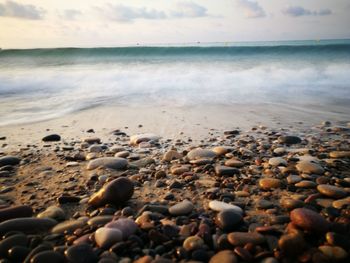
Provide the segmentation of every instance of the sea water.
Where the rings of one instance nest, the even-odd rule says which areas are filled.
[[[215,43],[176,45],[142,46],[98,48],[72,48],[9,50],[0,50],[0,126],[44,120],[95,107],[110,106],[136,107],[141,106],[165,106],[184,107],[198,105],[225,105],[242,104],[251,105],[265,103],[278,104],[282,106],[295,106],[307,110],[325,110],[350,115],[350,40],[323,40],[319,41],[254,42],[240,43]]]

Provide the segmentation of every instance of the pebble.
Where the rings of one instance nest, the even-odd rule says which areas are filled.
[[[97,144],[101,143],[101,139],[97,137],[87,137],[89,138],[85,138],[84,137],[83,142],[85,142],[89,144],[93,144],[97,143]]]
[[[329,153],[329,156],[332,158],[349,158],[350,156],[350,151],[333,151]]]
[[[282,200],[281,198],[280,204],[281,202],[281,207],[282,207],[288,210],[292,210],[296,208],[299,208],[304,206],[304,202],[302,202],[302,201],[291,198],[283,198]]]
[[[210,259],[209,263],[238,263],[238,260],[236,256],[233,251],[229,250],[223,250],[218,252]]]
[[[22,234],[15,234],[3,239],[0,243],[0,257],[7,257],[8,255],[8,250],[15,246],[22,246],[26,247],[28,243],[28,239],[26,235]]]
[[[329,222],[316,212],[309,209],[303,208],[298,208],[291,211],[290,216],[292,223],[298,227],[304,230],[317,233],[324,233],[328,230],[330,225]]]
[[[231,232],[233,233],[229,233],[227,236],[229,243],[233,245],[234,246],[243,246],[249,243],[251,243],[255,245],[257,245],[261,244],[265,242],[265,237],[262,235],[258,233],[254,232]]]
[[[180,159],[183,157],[182,154],[181,154],[175,150],[170,150],[166,152],[163,157],[163,161],[169,162],[173,160]]]
[[[128,162],[127,160],[123,158],[113,157],[101,157],[103,158],[99,158],[91,160],[88,164],[87,167],[88,170],[93,170],[100,167],[106,168],[114,170],[121,170],[127,168],[128,164]]]
[[[106,249],[110,248],[112,245],[122,240],[123,238],[123,234],[119,229],[115,228],[112,228],[102,227],[98,229],[97,229],[95,233],[95,241],[97,245],[101,248]]]
[[[112,221],[114,217],[113,215],[101,215],[97,216],[90,218],[87,222],[88,225],[95,228],[98,227],[104,226],[106,224]]]
[[[115,228],[120,230],[122,234],[123,238],[123,239],[127,239],[128,237],[136,232],[138,228],[138,226],[133,219],[127,218],[119,218],[118,220],[107,223],[105,227],[110,228]]]
[[[234,150],[234,148],[230,146],[219,146],[215,147],[211,150],[214,152],[218,155],[225,155],[225,154]]]
[[[61,136],[57,134],[52,134],[48,135],[42,138],[42,141],[47,142],[52,142],[59,141],[61,140]]]
[[[0,224],[0,235],[2,235],[8,232],[13,231],[19,231],[27,233],[34,233],[43,231],[47,231],[57,224],[57,221],[47,218],[39,218],[26,217],[22,218],[17,218],[8,220],[1,223]]]
[[[55,206],[51,206],[46,209],[46,210],[42,212],[37,215],[38,218],[50,218],[59,221],[65,220],[66,215],[62,208]]]
[[[212,159],[216,157],[217,156],[216,153],[211,150],[199,148],[195,148],[197,149],[194,149],[189,152],[188,151],[187,158],[190,160],[207,159]]]
[[[186,251],[191,251],[202,248],[204,244],[204,242],[201,237],[195,236],[189,236],[184,240],[183,247],[184,247]]]
[[[270,158],[269,161],[269,165],[274,166],[286,166],[288,165],[287,161],[280,157],[272,157],[274,158]]]
[[[239,168],[244,166],[244,163],[241,161],[237,159],[233,158],[229,159],[225,161],[225,166],[234,167]]]
[[[259,187],[264,190],[269,190],[273,189],[280,188],[281,184],[281,181],[279,179],[273,178],[264,178],[259,180]]]
[[[186,199],[181,202],[172,206],[169,208],[169,212],[170,214],[175,216],[186,215],[190,213],[191,213],[194,208],[194,205],[188,200]]]
[[[340,199],[346,196],[347,196],[347,192],[343,189],[339,187],[331,185],[323,184],[321,184],[317,186],[317,190],[322,194],[328,197],[330,197],[336,199]]]
[[[146,133],[144,134],[140,134],[131,136],[130,139],[130,145],[137,145],[141,143],[141,142],[158,141],[161,137],[151,133]]]
[[[215,167],[215,171],[216,175],[221,176],[227,177],[237,175],[235,174],[239,174],[239,170],[236,168],[226,166],[222,166],[220,165]]]
[[[242,221],[242,217],[241,213],[236,212],[235,210],[230,209],[228,210],[224,210],[218,213],[216,217],[216,223],[220,228],[226,232],[229,232],[235,230],[235,229]]]
[[[296,136],[287,135],[285,136],[281,136],[278,138],[278,142],[282,144],[287,144],[289,145],[301,143],[301,139],[300,138]]]
[[[58,224],[51,230],[52,233],[57,234],[65,233],[65,232],[69,233],[73,233],[76,229],[81,228],[87,224],[87,218],[83,218],[85,219],[72,220],[68,220]]]
[[[348,257],[348,253],[342,248],[337,246],[334,246],[323,245],[318,247],[318,249],[325,255],[329,258],[333,260],[338,261],[345,259]]]
[[[134,192],[134,186],[133,182],[129,179],[125,177],[120,177],[103,186],[98,192],[92,195],[88,202],[90,205],[98,207],[108,203],[119,205],[129,200],[132,196]]]
[[[0,209],[0,222],[2,222],[10,219],[24,217],[31,217],[33,213],[33,209],[29,206],[25,205],[19,205],[21,206],[16,206],[5,208]]]
[[[307,188],[312,189],[310,188],[314,188],[318,185],[315,182],[307,180],[303,180],[295,184],[296,187],[301,188]]]
[[[326,235],[326,239],[327,241],[330,245],[343,247],[344,249],[349,250],[350,248],[350,241],[348,237],[348,236],[338,233],[332,232],[328,232]]]
[[[226,203],[221,201],[214,200],[209,202],[209,208],[215,211],[219,212],[225,210],[233,210],[238,213],[242,215],[243,213],[243,209],[238,206],[231,204]]]
[[[42,251],[33,256],[30,262],[33,263],[49,263],[47,262],[54,263],[62,263],[66,262],[64,256],[58,252],[54,251]]]
[[[303,250],[306,244],[304,240],[303,236],[298,233],[289,233],[291,234],[286,234],[282,235],[278,241],[278,245],[280,249],[285,255],[289,257],[293,257],[293,258],[300,254]]]
[[[19,164],[21,160],[19,157],[13,156],[3,156],[5,157],[0,157],[0,167],[7,166],[7,165],[11,165],[11,166]]]
[[[310,161],[305,161],[305,160],[303,161],[299,161],[296,166],[297,170],[302,173],[311,174],[322,174],[324,173],[324,169],[318,164],[314,162]]]
[[[90,245],[86,244],[82,244],[78,245],[75,245],[71,246],[65,251],[65,255],[69,262],[72,263],[96,263],[98,260],[98,258],[94,252],[92,247]]]
[[[338,209],[342,209],[343,207],[350,206],[350,196],[342,199],[339,199],[333,202],[332,205],[333,207]]]

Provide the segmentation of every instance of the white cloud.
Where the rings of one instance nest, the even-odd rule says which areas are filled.
[[[245,0],[237,0],[238,7],[244,11],[246,17],[251,18],[256,18],[265,17],[266,15],[265,11],[264,10],[259,4],[259,3],[255,1]]]
[[[176,6],[176,10],[172,11],[171,14],[174,17],[180,17],[178,18],[187,17],[189,18],[194,17],[203,17],[208,16],[207,12],[207,8],[204,7],[197,4],[193,2],[178,2]]]
[[[42,19],[45,12],[45,10],[41,8],[39,8],[33,5],[29,5],[17,3],[13,1],[9,0],[10,1],[7,1],[3,4],[0,3],[0,16],[5,17],[13,17],[25,19],[36,20]]]
[[[281,11],[286,15],[294,17],[307,16],[324,16],[332,14],[332,11],[329,9],[323,9],[316,11],[317,10],[312,10],[306,9],[300,6],[290,6],[286,8]]]
[[[136,19],[164,19],[168,17],[165,13],[165,12],[154,9],[150,9],[143,7],[140,8],[122,5],[116,5],[108,4],[106,8],[99,8],[99,11],[103,13],[103,15],[106,15],[108,19],[121,22],[131,22],[135,20]]]
[[[80,16],[82,13],[81,11],[74,9],[67,9],[63,11],[64,12],[60,14],[61,17],[66,20],[74,20],[78,17],[76,16]]]

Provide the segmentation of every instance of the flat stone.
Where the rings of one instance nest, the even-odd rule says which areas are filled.
[[[217,146],[213,148],[212,151],[216,153],[216,155],[225,155],[225,154],[234,150],[234,147],[228,146]]]
[[[300,254],[301,254],[306,244],[304,238],[300,234],[296,232],[297,233],[293,233],[282,235],[278,241],[278,245],[280,249],[284,254],[285,255],[289,257],[295,257]]]
[[[339,199],[333,202],[332,205],[334,208],[341,209],[344,207],[350,206],[350,196],[342,199]]]
[[[16,206],[0,209],[0,222],[2,222],[11,219],[25,217],[31,217],[33,213],[33,211],[31,207],[30,206],[22,205],[20,206]]]
[[[112,221],[114,217],[113,215],[102,215],[100,216],[96,216],[88,220],[87,223],[90,226],[95,228],[104,226],[106,224]]]
[[[284,155],[282,154],[286,153],[286,149],[283,147],[278,147],[274,149],[273,152],[278,155]]]
[[[174,167],[173,165],[170,169],[171,174],[176,175],[180,175],[186,172],[189,172],[190,170],[191,169],[187,166],[181,165],[183,166],[176,165]]]
[[[303,180],[302,179],[300,176],[296,175],[289,175],[287,178],[287,183],[290,184],[294,184],[299,182]]]
[[[119,218],[118,220],[110,222],[104,226],[108,228],[113,228],[118,229],[121,231],[123,238],[123,239],[127,239],[128,237],[136,232],[138,228],[138,226],[133,219],[127,218]]]
[[[115,155],[115,157],[126,158],[130,155],[130,152],[128,151],[121,151],[116,153],[115,153],[114,157]]]
[[[236,256],[233,251],[229,250],[223,250],[218,252],[210,259],[209,263],[238,263],[237,257]]]
[[[75,167],[79,166],[79,163],[74,161],[66,163],[66,167]]]
[[[278,142],[282,144],[289,144],[287,145],[297,144],[301,142],[301,139],[300,138],[296,136],[287,135],[285,136],[281,136],[278,138]]]
[[[65,221],[56,225],[51,231],[52,233],[57,234],[65,233],[65,232],[69,233],[73,233],[76,229],[84,227],[87,223],[88,219],[86,218],[87,219],[69,220]]]
[[[7,166],[7,165],[11,165],[11,166],[19,164],[21,160],[19,157],[13,156],[3,156],[5,157],[0,157],[0,167]]]
[[[142,168],[154,163],[155,163],[155,160],[153,158],[147,157],[145,158],[143,158],[139,160],[132,162],[131,161],[131,165],[133,165],[139,168]]]
[[[237,159],[233,158],[229,159],[225,161],[225,166],[234,167],[239,168],[244,166],[244,163],[241,161]]]
[[[226,203],[221,201],[214,200],[209,202],[209,208],[213,210],[218,212],[226,210],[233,210],[238,213],[242,215],[243,215],[243,209],[238,206],[231,204]]]
[[[221,176],[227,177],[232,176],[233,176],[240,173],[238,169],[236,168],[225,166],[220,165],[215,167],[215,171],[216,175]]]
[[[182,154],[181,154],[175,150],[170,150],[166,152],[163,157],[163,161],[169,162],[173,160],[180,159],[183,157]]]
[[[304,230],[317,233],[326,233],[330,226],[329,222],[325,219],[319,214],[309,209],[303,208],[298,208],[291,211],[290,216],[292,223],[298,227]]]
[[[194,149],[189,152],[188,151],[187,157],[189,160],[206,159],[212,159],[216,157],[217,156],[216,153],[211,150],[199,148],[195,148],[197,149]]]
[[[129,179],[125,177],[120,177],[103,186],[98,192],[92,195],[88,202],[91,205],[98,207],[109,203],[119,205],[126,202],[132,197],[134,190],[134,186],[133,182]]]
[[[99,260],[98,259],[97,255],[94,253],[93,249],[90,245],[86,244],[78,244],[80,245],[75,245],[71,246],[65,251],[65,255],[67,259],[70,263],[95,263]]]
[[[241,213],[231,209],[227,209],[229,210],[224,210],[218,213],[215,221],[218,226],[223,230],[227,232],[233,231],[242,221],[242,217]]]
[[[187,251],[191,251],[202,248],[204,245],[204,241],[198,236],[188,236],[184,241],[183,246]]]
[[[26,233],[34,233],[47,231],[57,224],[57,221],[47,218],[39,218],[25,217],[23,218],[17,218],[8,220],[1,223],[0,224],[0,235],[2,235],[8,232],[13,231],[18,231]]]
[[[89,144],[93,144],[97,143],[97,144],[101,143],[101,139],[97,137],[87,137],[89,138],[85,138],[84,137],[83,142],[85,142]]]
[[[317,190],[322,194],[329,197],[336,199],[339,199],[344,197],[347,196],[347,191],[346,191],[342,188],[336,186],[324,184],[321,184],[317,186]]]
[[[340,261],[346,259],[348,256],[348,252],[346,252],[343,248],[335,246],[322,245],[317,248],[325,255],[332,260],[336,261]]]
[[[305,161],[305,160],[303,161],[299,161],[296,166],[297,170],[302,173],[311,174],[322,174],[324,173],[324,169],[318,164],[314,162],[310,161]]]
[[[194,205],[190,201],[185,199],[181,202],[170,207],[169,209],[169,213],[172,215],[177,216],[182,215],[186,215],[192,212]]]
[[[123,239],[123,235],[121,231],[119,229],[115,228],[112,228],[102,227],[98,229],[97,229],[94,236],[95,236],[95,241],[97,245],[101,248],[106,249],[110,248],[112,245],[122,240]]]
[[[261,189],[268,190],[279,188],[280,188],[281,184],[281,181],[279,179],[273,178],[264,178],[259,180],[259,186]]]
[[[296,199],[290,198],[282,198],[280,201],[281,207],[282,207],[288,210],[292,210],[296,208],[299,208],[304,206],[304,202],[301,201]]]
[[[62,263],[66,262],[64,256],[58,252],[54,251],[42,251],[33,256],[30,262],[33,263],[48,263],[46,262],[55,263]]]
[[[287,161],[280,157],[272,157],[274,158],[270,158],[269,161],[269,165],[274,166],[286,166],[288,165]]]
[[[88,148],[88,152],[93,153],[93,152],[96,153],[101,153],[103,151],[103,147],[100,145],[92,145]]]
[[[265,242],[265,237],[262,235],[258,233],[254,232],[232,232],[227,235],[228,240],[231,245],[236,246],[243,246],[249,243],[251,243],[255,245],[257,245],[261,244]]]
[[[309,189],[314,188],[318,185],[315,182],[307,180],[303,180],[295,184],[296,187],[301,188],[307,188]]]
[[[157,135],[150,133],[146,133],[144,134],[140,134],[131,136],[130,139],[130,144],[133,145],[137,145],[141,143],[141,142],[158,141],[161,137]]]
[[[66,215],[62,208],[55,206],[51,206],[46,209],[46,210],[42,212],[37,215],[38,218],[50,218],[59,221],[65,220]]]
[[[326,235],[326,239],[327,241],[330,245],[343,247],[344,249],[349,250],[350,248],[350,241],[347,235],[345,235],[333,232],[328,232]]]
[[[47,142],[52,142],[59,141],[61,140],[61,136],[57,134],[52,134],[48,135],[42,138],[42,141]]]
[[[329,153],[329,156],[332,158],[350,158],[350,151],[333,151]]]
[[[101,157],[103,158],[98,158],[90,161],[87,166],[88,171],[89,170],[93,170],[100,167],[106,168],[114,170],[121,170],[126,169],[128,165],[128,161],[127,160],[123,158],[113,157]]]
[[[15,246],[27,246],[28,242],[28,239],[26,235],[22,234],[15,234],[6,238],[0,242],[0,257],[2,257],[3,258],[8,256],[8,250]]]

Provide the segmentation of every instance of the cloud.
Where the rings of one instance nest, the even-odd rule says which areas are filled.
[[[180,18],[186,18],[203,17],[208,16],[207,10],[208,9],[204,7],[197,4],[193,2],[178,2],[176,6],[176,10],[172,11],[171,14],[173,17]]]
[[[300,6],[291,6],[282,10],[282,14],[283,13],[286,15],[294,17],[307,16],[324,16],[332,14],[332,11],[329,9],[321,9],[317,11],[313,10],[306,9]]]
[[[105,15],[111,20],[122,22],[131,22],[137,19],[164,19],[168,17],[165,13],[165,12],[154,9],[148,9],[144,7],[139,8],[122,5],[115,5],[109,4],[108,3],[107,8],[100,9],[98,10],[104,14],[102,15]]]
[[[69,20],[75,20],[77,17],[78,16],[82,14],[82,12],[78,10],[74,9],[67,9],[63,11],[64,12],[59,15],[64,19]]]
[[[14,17],[24,19],[37,20],[42,19],[45,12],[45,10],[41,8],[39,8],[33,5],[29,5],[17,3],[9,0],[2,4],[0,2],[0,17]]]
[[[236,1],[240,9],[242,9],[244,12],[246,17],[251,18],[256,18],[265,17],[266,15],[265,11],[264,10],[259,4],[259,3],[255,1],[245,0],[238,0]]]

